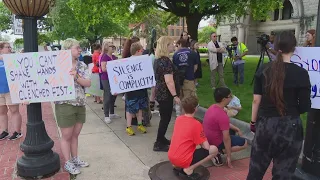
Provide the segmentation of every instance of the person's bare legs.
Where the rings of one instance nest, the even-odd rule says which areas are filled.
[[[4,131],[6,131],[7,133],[8,129],[8,109],[6,105],[1,105],[0,108],[0,129],[1,127],[0,132],[1,130],[0,134],[1,133]]]
[[[138,123],[138,124],[142,124],[142,118],[143,120],[142,114],[142,110],[139,110],[137,114],[136,115]]]
[[[19,105],[9,105],[9,110],[11,114],[11,119],[14,125],[13,124],[14,128],[14,132],[15,131],[19,133],[21,133],[21,129],[22,119],[19,109]]]
[[[184,168],[183,170],[187,175],[191,175],[193,173],[194,169],[195,169],[204,163],[208,161],[209,161],[216,156],[217,156],[218,152],[218,148],[215,146],[211,145],[209,148],[209,155],[207,157],[196,163],[187,168]]]
[[[71,157],[74,158],[72,157],[77,157],[78,155],[78,138],[83,126],[83,123],[78,123],[74,126],[72,135],[71,140]]]
[[[248,147],[248,143],[246,140],[245,143],[243,146],[235,146],[231,147],[231,152],[236,152],[246,149]],[[225,149],[223,149],[223,152],[226,153]]]
[[[65,162],[69,161],[71,159],[70,156],[71,143],[73,132],[75,126],[71,126],[73,127],[64,128],[60,128],[61,130],[61,132],[62,136],[60,141],[61,143],[61,148],[63,156],[64,156]]]
[[[127,126],[128,127],[130,127],[132,123],[132,121],[133,115],[131,113],[127,112],[126,112]]]

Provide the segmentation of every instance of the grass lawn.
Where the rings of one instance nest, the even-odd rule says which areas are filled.
[[[243,121],[250,122],[251,120],[251,110],[253,95],[253,87],[251,84],[256,68],[259,58],[255,57],[247,57],[245,68],[245,75],[244,84],[241,86],[235,86],[233,83],[233,77],[232,68],[230,62],[228,61],[225,67],[224,73],[224,77],[226,85],[231,89],[233,94],[237,96],[240,99],[242,107],[243,108],[235,118]],[[206,61],[206,58],[202,58],[202,72],[203,74],[202,79],[199,80],[199,85],[197,89],[197,94],[199,98],[200,104],[203,107],[207,108],[214,103],[213,95],[213,91],[211,87],[210,75],[210,71],[209,66]],[[302,115],[304,127],[306,123],[306,114]],[[268,60],[263,61],[266,63]]]

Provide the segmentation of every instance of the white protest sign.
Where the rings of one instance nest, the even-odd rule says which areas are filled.
[[[153,67],[152,62],[152,58],[148,55],[144,55],[142,56],[133,56],[129,58],[122,59],[110,61],[107,62],[107,69],[110,86],[112,94],[118,94],[137,90],[142,89],[149,88],[155,86],[155,80]]]
[[[11,98],[13,103],[30,102],[39,102],[58,101],[75,99],[74,78],[69,73],[72,68],[72,60],[71,51],[48,51],[44,52],[37,52],[13,54],[7,54],[3,55],[4,65],[5,63],[6,75],[10,91]]]
[[[308,71],[311,83],[311,104],[312,102],[311,108],[318,109],[320,109],[320,58],[319,54],[320,50],[320,47],[298,47],[295,52],[291,59],[291,62],[307,70]]]
[[[23,35],[23,34],[22,19],[17,19],[15,15],[13,15],[14,22],[13,20],[14,24],[13,22],[14,26],[14,34],[17,35]]]

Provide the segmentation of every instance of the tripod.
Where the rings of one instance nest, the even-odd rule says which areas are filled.
[[[253,76],[253,78],[251,84],[252,85],[254,81],[255,77],[255,75],[260,67],[264,64],[264,59],[265,53],[266,53],[269,59],[269,63],[270,62],[272,61],[265,45],[261,45],[261,52],[258,64],[257,65],[255,72]]]
[[[233,52],[228,52],[228,58],[224,58],[226,59],[224,65],[223,63],[223,68],[224,70],[228,62],[229,59],[230,63],[230,64],[233,72],[233,67],[232,69],[234,59],[232,53]],[[216,88],[220,82],[220,76],[216,84]],[[225,71],[224,72],[225,74]]]

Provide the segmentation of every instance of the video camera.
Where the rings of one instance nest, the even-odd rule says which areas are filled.
[[[227,45],[226,49],[229,54],[232,54],[232,51],[236,51],[237,48],[238,47],[232,44],[231,45]]]
[[[266,34],[262,34],[261,36],[257,37],[257,43],[261,45],[262,46],[266,46],[270,39],[270,36]]]

